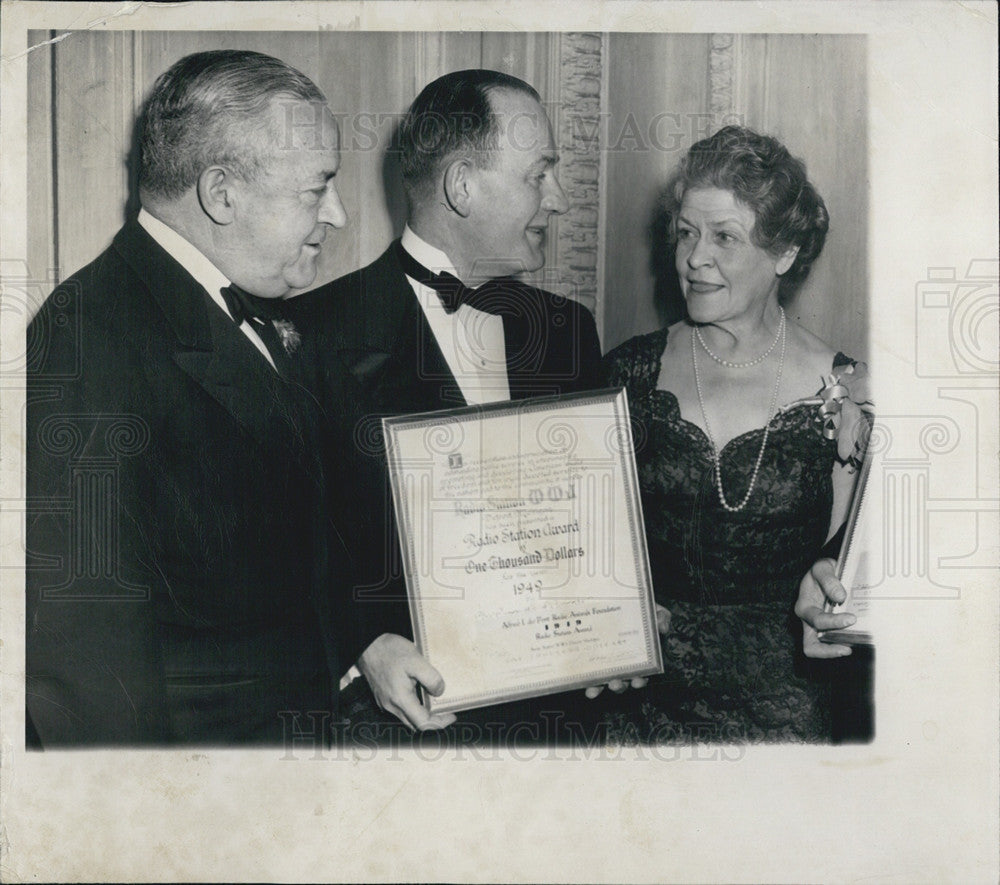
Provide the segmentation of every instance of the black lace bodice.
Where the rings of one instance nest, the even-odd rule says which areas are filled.
[[[801,625],[791,612],[799,581],[818,555],[830,525],[833,469],[838,441],[825,438],[817,424],[818,406],[810,403],[795,404],[773,418],[756,485],[745,509],[734,514],[719,503],[710,441],[700,427],[682,418],[675,395],[657,388],[667,329],[627,341],[604,358],[605,382],[628,390],[655,595],[671,612],[670,630],[663,638],[664,674],[653,677],[638,698],[621,700],[618,711],[607,715],[611,738],[673,741],[824,741],[830,739],[829,686],[797,652]],[[753,472],[763,433],[762,427],[733,438],[721,452],[722,482],[729,501],[741,501]],[[835,372],[854,363],[838,353],[831,368]]]
[[[675,395],[656,387],[667,336],[666,329],[627,341],[604,358],[608,386],[624,386],[628,391],[646,528],[657,596],[662,600],[680,599],[708,604],[791,601],[795,585],[815,559],[828,533],[832,500],[831,476],[837,442],[826,439],[815,429],[816,406],[801,403],[773,417],[755,488],[746,507],[735,514],[724,509],[718,500],[711,444],[702,428],[682,418]],[[738,435],[723,448],[720,458],[723,486],[730,502],[743,500],[760,449],[763,427]],[[852,362],[838,353],[832,369]]]

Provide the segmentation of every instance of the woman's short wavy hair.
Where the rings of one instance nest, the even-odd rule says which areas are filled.
[[[778,256],[792,246],[798,246],[798,253],[791,267],[781,278],[779,285],[779,302],[786,303],[806,279],[813,263],[822,251],[829,226],[829,217],[824,201],[808,179],[804,163],[791,155],[785,146],[776,139],[740,126],[726,126],[713,135],[694,144],[669,179],[665,195],[671,244],[676,242],[676,221],[684,195],[689,190],[702,187],[713,187],[731,192],[736,199],[754,212],[755,223],[750,235],[756,246]]]

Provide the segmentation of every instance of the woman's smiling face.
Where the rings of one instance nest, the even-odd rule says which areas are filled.
[[[697,323],[715,323],[763,314],[763,306],[772,296],[776,298],[780,276],[792,265],[797,250],[793,247],[777,257],[756,245],[751,238],[756,219],[752,209],[738,200],[730,191],[712,187],[690,188],[684,195],[676,227],[677,241],[675,262],[690,319]]]

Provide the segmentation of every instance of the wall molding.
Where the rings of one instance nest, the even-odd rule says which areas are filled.
[[[598,33],[571,32],[562,34],[558,44],[558,99],[556,107],[551,109],[561,160],[558,171],[560,182],[571,205],[566,215],[558,219],[554,263],[547,277],[547,287],[577,298],[593,310],[598,297],[599,197],[602,137],[601,101],[602,85],[602,36]]]
[[[720,120],[732,114],[735,108],[734,81],[734,73],[736,49],[736,34],[713,34],[710,41],[709,62],[709,90],[710,110],[715,120]]]

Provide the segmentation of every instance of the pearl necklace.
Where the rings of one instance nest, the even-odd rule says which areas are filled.
[[[748,368],[758,364],[765,360],[773,351],[784,330],[785,322],[785,312],[779,305],[780,317],[779,326],[775,337],[766,351],[753,360],[738,363],[721,358],[710,349],[704,340],[699,326],[695,326],[695,332],[698,342],[707,354],[716,362],[729,368],[738,369]]]
[[[768,439],[770,424],[773,419],[779,391],[785,357],[785,334],[784,311],[782,317],[778,336],[781,340],[779,364],[776,380],[768,412],[768,420],[765,425],[763,439],[746,493],[741,502],[734,506],[728,503],[724,493],[721,475],[720,455],[712,434],[705,407],[696,356],[695,335],[691,335],[692,360],[698,398],[701,409],[707,435],[711,446],[717,490],[721,506],[729,512],[735,513],[744,509],[755,486]]]

